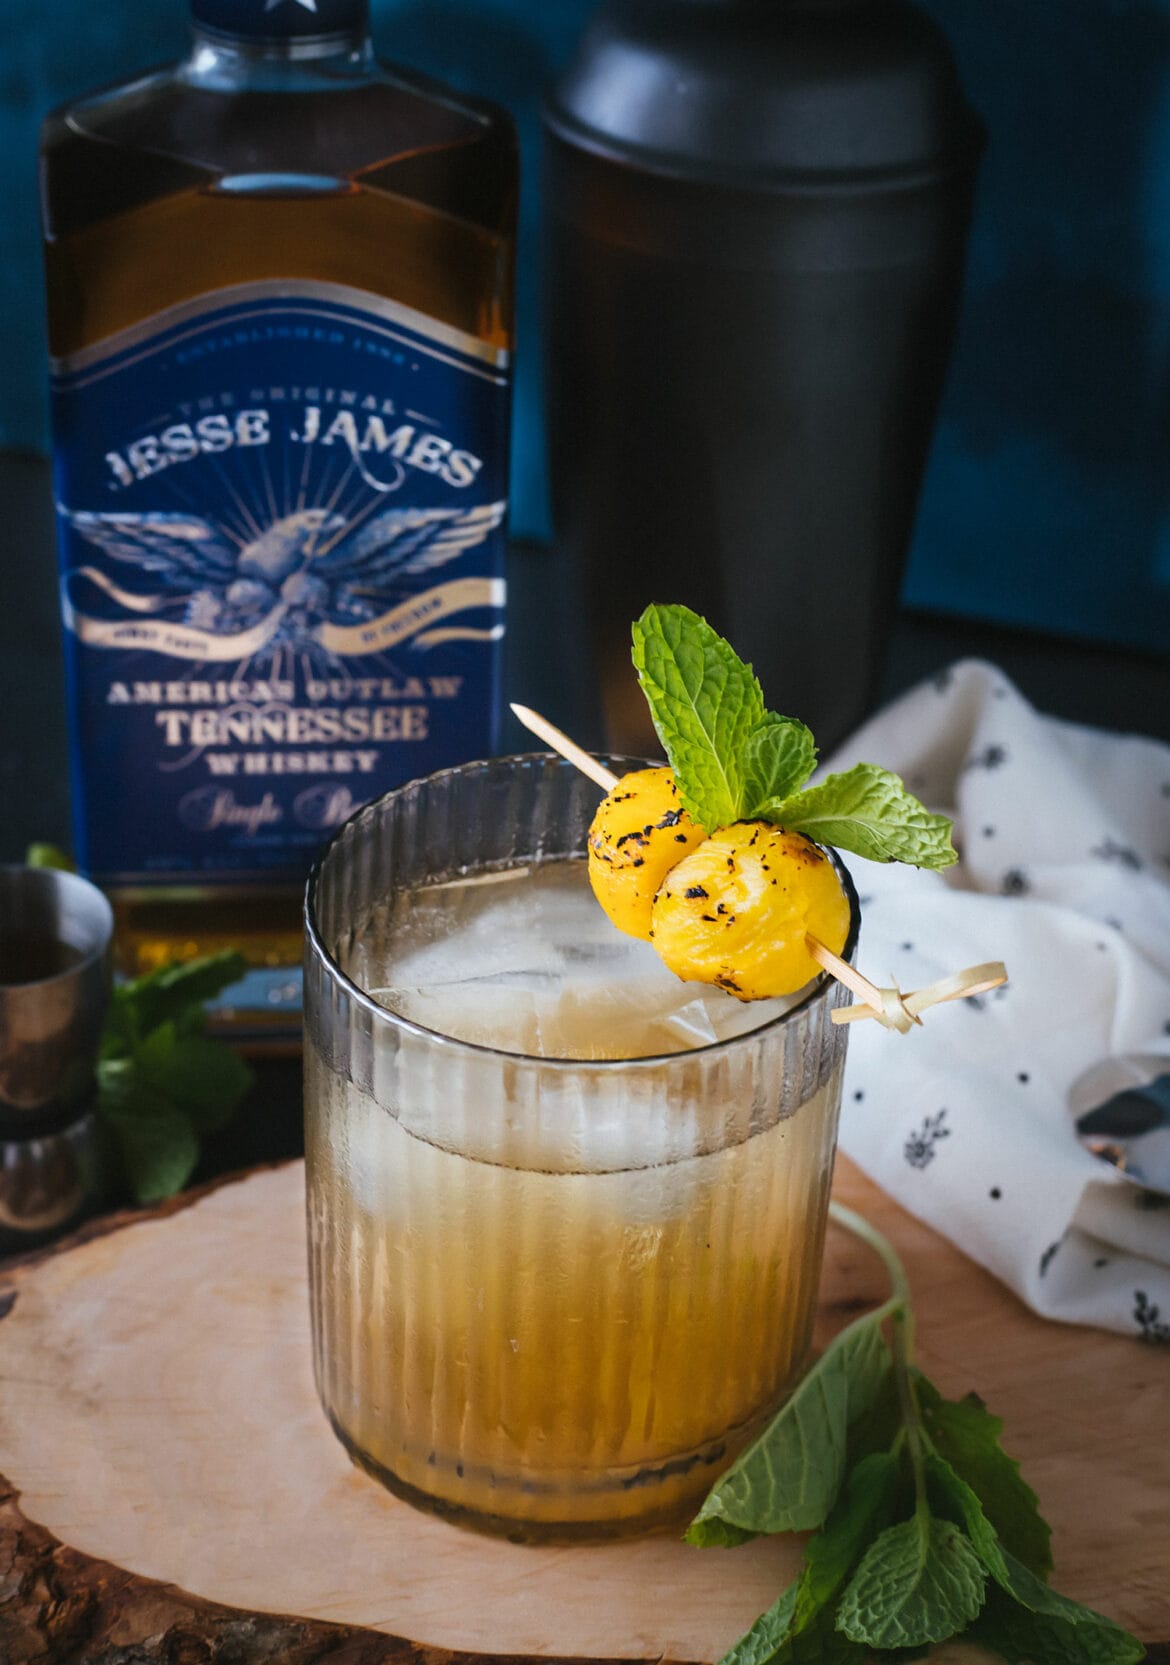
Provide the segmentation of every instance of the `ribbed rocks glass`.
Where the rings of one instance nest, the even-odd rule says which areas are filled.
[[[726,1039],[704,1042],[705,1006],[675,1011],[696,989],[669,977],[649,948],[615,932],[589,894],[583,856],[599,789],[559,759],[536,755],[475,763],[411,783],[361,810],[334,839],[311,878],[306,906],[305,1105],[312,1334],[318,1391],[334,1430],[355,1460],[400,1496],[468,1523],[527,1540],[599,1537],[675,1522],[696,1506],[719,1472],[769,1419],[805,1362],[813,1319],[834,1150],[846,1029],[830,1025],[840,986],[823,978],[776,1017],[714,992]],[[631,973],[625,952],[648,955]]]

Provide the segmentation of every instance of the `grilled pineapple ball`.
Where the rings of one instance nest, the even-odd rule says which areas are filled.
[[[823,851],[807,837],[766,822],[741,822],[717,831],[670,869],[654,901],[651,915],[653,944],[668,967],[685,980],[716,984],[744,1000],[786,995],[800,989],[821,971],[805,945],[807,931],[838,954],[844,946],[850,926],[850,908],[833,865]]]
[[[624,933],[644,939],[650,936],[651,910],[656,892],[670,869],[706,836],[682,807],[672,771],[667,766],[630,772],[622,777],[601,802],[588,833],[588,871],[595,896],[612,923]]]

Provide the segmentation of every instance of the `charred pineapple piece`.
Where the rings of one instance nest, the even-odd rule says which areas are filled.
[[[672,771],[666,766],[630,772],[619,780],[599,805],[588,834],[588,871],[594,894],[612,923],[626,934],[645,939],[650,936],[652,903],[662,881],[678,861],[705,838],[705,834],[682,807]]]
[[[663,960],[681,979],[718,985],[743,1000],[793,994],[820,972],[806,945],[806,932],[840,954],[849,932],[850,907],[833,866],[823,851],[806,837],[766,822],[752,821],[721,829],[674,865],[663,882],[652,907],[652,941]]]

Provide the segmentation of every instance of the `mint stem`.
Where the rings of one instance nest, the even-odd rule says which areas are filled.
[[[889,1274],[894,1297],[910,1311],[910,1287],[904,1268],[893,1246],[882,1233],[860,1214],[835,1200],[830,1200],[829,1215],[838,1224],[861,1240],[881,1258]],[[911,1350],[912,1355],[912,1325],[911,1321]]]
[[[917,1511],[927,1510],[924,1452],[926,1437],[912,1377],[915,1342],[915,1323],[908,1279],[903,1265],[890,1241],[863,1216],[834,1200],[829,1205],[830,1218],[862,1241],[880,1257],[890,1277],[893,1298],[887,1304],[892,1326],[891,1349],[893,1371],[914,1480]]]

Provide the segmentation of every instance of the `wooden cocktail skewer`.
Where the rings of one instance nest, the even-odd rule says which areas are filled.
[[[985,992],[1008,981],[1003,962],[988,962],[964,970],[904,996],[895,984],[885,989],[876,986],[813,935],[806,932],[806,945],[811,956],[831,975],[859,997],[863,1004],[834,1010],[830,1016],[835,1024],[873,1017],[885,1027],[904,1033],[921,1022],[920,1013],[932,1005]],[[521,724],[608,793],[620,779],[547,719],[523,704],[511,703],[511,709]]]
[[[522,704],[512,703],[510,708],[522,725],[607,792],[617,784],[618,777],[542,715]]]

